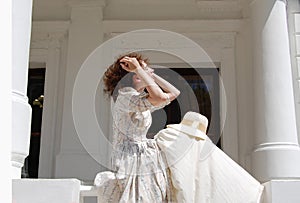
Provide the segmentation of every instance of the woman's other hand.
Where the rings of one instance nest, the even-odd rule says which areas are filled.
[[[128,57],[126,56],[120,60],[120,64],[122,68],[129,72],[135,72],[136,69],[141,67],[137,59],[133,57]]]

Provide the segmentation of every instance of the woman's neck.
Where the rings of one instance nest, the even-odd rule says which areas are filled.
[[[135,88],[133,89],[136,89],[136,91],[141,93],[142,92],[144,91],[145,87],[137,85],[133,87]]]

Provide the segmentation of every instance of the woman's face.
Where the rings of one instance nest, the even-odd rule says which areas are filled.
[[[141,80],[136,74],[132,77],[133,83],[136,89],[140,90],[145,88],[146,86],[146,85],[143,80]],[[154,78],[154,70],[150,67],[143,61],[141,64],[141,66],[150,77]]]

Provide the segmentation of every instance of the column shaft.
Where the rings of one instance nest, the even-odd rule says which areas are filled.
[[[29,152],[31,120],[31,106],[28,104],[27,91],[28,65],[29,61],[29,52],[31,28],[32,0],[12,0],[12,20],[13,24],[12,31],[12,115],[13,119],[12,126],[12,165],[12,178],[21,178],[21,168],[24,163],[24,159],[28,156]]]
[[[0,49],[1,60],[0,61],[0,79],[1,83],[0,88],[1,97],[0,104],[0,115],[1,131],[2,137],[0,147],[0,156],[1,170],[0,177],[1,183],[0,202],[12,202],[12,194],[11,187],[12,189],[11,170],[11,143],[12,131],[11,127],[12,121],[11,109],[12,105],[11,89],[12,61],[12,47],[11,42],[12,38],[11,34],[12,26],[11,19],[12,21],[12,5],[11,1],[2,1],[0,9],[0,24],[2,29],[0,41],[1,46]]]
[[[255,130],[254,137],[254,149],[252,158],[253,173],[261,181],[268,181],[273,179],[294,178],[300,177],[300,149],[298,144],[295,115],[295,108],[292,83],[291,65],[289,47],[289,43],[287,25],[286,6],[284,1],[279,0],[267,1],[256,0],[251,3],[251,15],[254,47],[253,51],[254,101],[254,126]]]

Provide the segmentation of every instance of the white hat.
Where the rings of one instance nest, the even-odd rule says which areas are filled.
[[[204,116],[199,113],[188,111],[184,116],[180,124],[173,124],[167,125],[168,128],[172,128],[189,135],[192,136],[197,137],[204,140],[207,139],[206,131],[208,124],[208,119]]]

